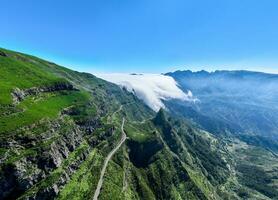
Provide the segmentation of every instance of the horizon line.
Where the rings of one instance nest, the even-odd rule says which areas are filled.
[[[68,62],[59,61],[59,59],[56,59],[51,56],[48,56],[42,53],[38,53],[26,50],[19,48],[19,50],[15,50],[15,48],[8,48],[1,46],[0,47],[1,48],[9,51],[13,51],[19,53],[25,54],[31,56],[33,56],[46,61],[51,62],[57,65],[68,68],[75,71],[89,73],[94,74],[92,75],[99,74],[118,74],[116,73],[123,74],[130,74],[134,73],[139,74],[165,74],[170,72],[183,71],[189,71],[196,72],[205,71],[211,73],[218,71],[244,71],[255,72],[271,74],[278,74],[278,69],[276,69],[272,67],[264,67],[260,66],[252,67],[243,67],[239,68],[238,65],[233,67],[228,68],[223,67],[228,65],[224,63],[222,68],[221,66],[211,67],[214,65],[209,64],[206,66],[204,65],[203,64],[201,68],[200,65],[191,65],[183,67],[179,66],[174,66],[176,67],[171,66],[167,67],[170,69],[165,72],[162,72],[166,70],[162,70],[161,72],[150,72],[128,71],[120,71],[122,70],[110,72],[104,72],[107,70],[99,71],[101,70],[92,69],[97,65],[91,64],[77,64],[79,63],[74,64],[66,63]],[[84,70],[84,68],[92,68],[88,70]]]

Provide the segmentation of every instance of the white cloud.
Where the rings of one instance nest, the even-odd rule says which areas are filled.
[[[142,99],[149,107],[156,111],[158,111],[161,107],[165,108],[164,104],[163,104],[162,100],[177,99],[188,101],[195,101],[191,91],[185,93],[180,89],[175,81],[172,77],[158,74],[127,74],[115,73],[113,74],[98,74],[97,76],[103,79],[127,88],[127,90],[136,94],[138,98]]]

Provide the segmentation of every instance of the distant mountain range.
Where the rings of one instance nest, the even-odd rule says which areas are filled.
[[[204,71],[195,72],[189,71],[177,71],[172,73],[167,73],[166,75],[173,77],[177,82],[183,91],[190,90],[200,101],[193,104],[176,100],[166,102],[169,110],[173,113],[189,118],[207,130],[218,134],[235,134],[245,141],[251,144],[255,144],[270,148],[277,151],[278,147],[278,75],[257,72],[245,71],[216,71],[211,73]]]
[[[277,92],[277,76],[273,75],[243,71],[235,72],[224,71],[212,73],[203,71],[195,73],[189,71],[169,73],[167,75],[149,76],[147,82],[137,78],[137,88],[118,86],[88,73],[77,72],[36,57],[0,48],[0,199],[37,199],[41,200],[62,199],[98,199],[102,200],[109,199],[199,199],[204,200],[241,199],[252,199],[269,200],[278,198],[278,184],[277,123]],[[144,92],[147,87],[150,96],[146,97]],[[159,105],[158,109],[150,109],[154,105]],[[194,102],[195,97],[200,100]],[[146,75],[138,75],[142,78]]]

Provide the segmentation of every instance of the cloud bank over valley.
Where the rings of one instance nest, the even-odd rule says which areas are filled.
[[[193,97],[192,91],[187,91],[187,93],[183,92],[178,86],[176,82],[172,77],[164,75],[158,74],[132,74],[116,73],[111,74],[97,74],[97,76],[103,79],[116,84],[122,87],[125,87],[128,91],[133,92],[136,96],[142,100],[151,108],[155,111],[157,111],[161,108],[165,108],[165,105],[163,104],[163,100],[176,99],[187,101],[193,101],[197,100]]]

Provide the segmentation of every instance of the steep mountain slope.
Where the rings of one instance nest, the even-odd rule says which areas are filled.
[[[122,200],[123,194],[128,199],[163,199],[177,195],[183,197],[196,197],[205,198],[209,190],[203,192],[202,184],[196,184],[189,176],[186,168],[164,148],[154,124],[150,120],[155,114],[133,95],[112,84],[101,80],[89,74],[75,72],[40,59],[30,56],[1,49],[0,63],[1,77],[1,116],[0,121],[1,143],[1,172],[0,177],[1,199],[12,199],[17,198],[24,199],[33,198],[37,199],[72,198],[88,199],[92,198],[96,187],[104,159],[119,139],[121,133],[120,128],[122,117],[126,117],[126,124],[124,128],[129,138],[125,144],[116,154],[108,166],[99,199],[110,199],[115,196]],[[176,188],[180,183],[190,188]],[[174,192],[169,194],[169,189]]]
[[[162,110],[155,113],[133,95],[127,91],[87,73],[81,73],[70,70],[32,56],[6,50],[0,48],[0,113],[0,199],[93,199],[106,158],[113,152],[105,170],[98,199],[239,199],[243,196],[252,199],[265,199],[277,197],[276,182],[274,182],[277,165],[269,168],[267,179],[258,181],[266,181],[265,188],[256,188],[249,186],[255,183],[246,178],[247,183],[242,184],[240,180],[241,174],[246,175],[248,170],[244,164],[236,171],[237,164],[234,159],[238,151],[248,151],[249,146],[245,144],[235,147],[218,139],[214,136],[195,127],[182,119],[178,120],[171,117]],[[278,163],[276,158],[268,155],[269,163]],[[120,143],[124,132],[128,137]],[[239,171],[242,173],[238,175],[234,172]]]

